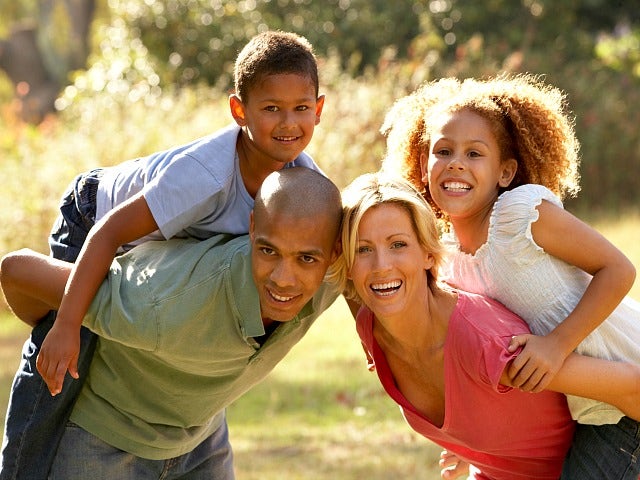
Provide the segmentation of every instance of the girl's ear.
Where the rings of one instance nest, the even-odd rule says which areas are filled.
[[[515,176],[517,169],[518,165],[517,160],[511,158],[502,162],[501,167],[501,174],[498,180],[498,183],[500,187],[504,188],[508,187]]]
[[[423,151],[422,151],[419,158],[421,174],[421,180],[425,188],[428,184],[428,159],[427,154]]]

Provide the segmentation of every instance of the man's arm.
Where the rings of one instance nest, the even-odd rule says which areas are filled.
[[[29,325],[34,326],[44,317],[48,311],[59,307],[67,280],[70,274],[73,264],[54,259],[29,249],[22,249],[3,256],[0,266],[0,282],[7,302],[14,314]]]

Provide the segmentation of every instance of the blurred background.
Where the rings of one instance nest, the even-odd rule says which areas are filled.
[[[95,166],[114,164],[205,135],[231,122],[227,99],[232,87],[232,68],[236,55],[249,38],[265,29],[282,29],[305,35],[313,45],[319,60],[321,91],[327,96],[321,122],[308,149],[322,168],[342,187],[362,172],[378,169],[385,145],[379,130],[385,113],[394,101],[426,81],[445,76],[482,77],[503,72],[530,72],[565,90],[582,147],[581,191],[566,207],[604,230],[638,264],[636,247],[639,229],[640,101],[640,2],[631,0],[289,0],[0,0],[0,255],[24,246],[47,252],[46,238],[64,188],[77,173]],[[340,303],[324,323],[265,384],[230,410],[232,441],[236,449],[239,478],[372,478],[438,478],[437,447],[413,435],[367,371],[346,311]],[[5,310],[0,325],[3,405],[26,331]]]

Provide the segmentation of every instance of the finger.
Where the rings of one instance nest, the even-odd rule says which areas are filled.
[[[526,338],[522,336],[512,336],[509,344],[507,348],[507,350],[511,353],[515,352],[518,348],[524,347],[526,344]]]
[[[79,375],[77,367],[77,362],[78,358],[76,355],[71,361],[69,364],[69,373],[74,379],[78,379]]]

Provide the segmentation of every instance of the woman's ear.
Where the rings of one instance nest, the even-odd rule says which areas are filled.
[[[511,158],[502,162],[501,167],[501,172],[500,176],[498,180],[498,185],[503,188],[508,187],[515,176],[517,172],[518,163],[516,159]]]

